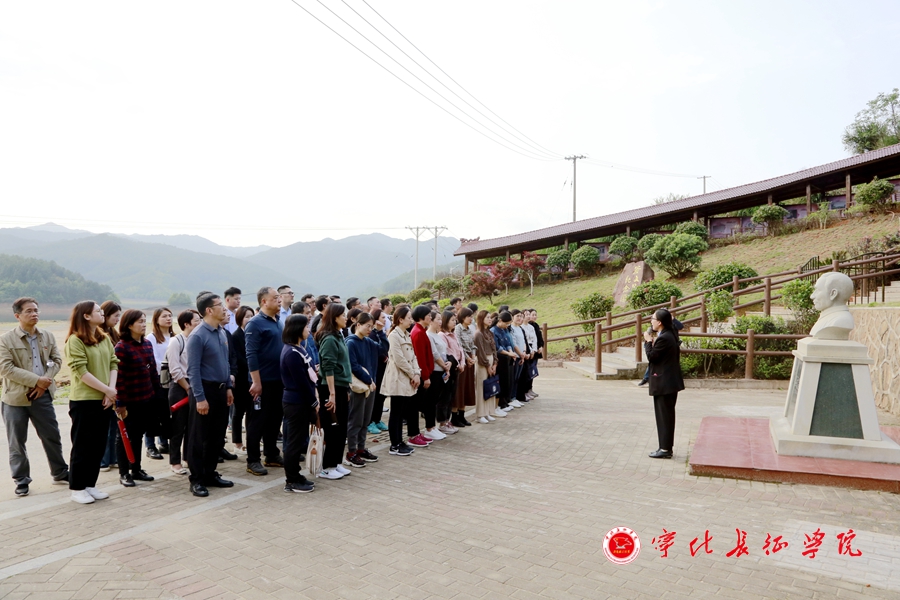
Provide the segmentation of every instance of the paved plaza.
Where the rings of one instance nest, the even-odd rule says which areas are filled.
[[[382,459],[339,481],[318,480],[313,494],[284,494],[282,471],[273,468],[265,478],[246,474],[242,461],[224,463],[220,472],[237,484],[229,490],[211,489],[209,499],[192,497],[185,477],[168,474],[166,462],[145,460],[146,469],[159,479],[128,490],[119,486],[116,472],[102,473],[99,484],[112,498],[83,507],[70,501],[67,489],[51,485],[41,447],[32,430],[28,449],[33,460],[31,496],[15,499],[3,443],[0,499],[0,599],[217,598],[352,599],[439,598],[592,599],[613,598],[900,598],[900,495],[811,486],[772,484],[690,476],[686,462],[702,416],[768,416],[782,407],[784,391],[686,390],[679,398],[674,460],[651,460],[646,455],[657,447],[652,402],[645,389],[623,381],[595,382],[561,369],[545,368],[536,383],[539,399],[491,425],[476,425],[405,458],[389,456],[384,446],[372,448]],[[615,566],[604,557],[603,537],[616,526],[630,527],[640,536],[641,554],[630,564]],[[814,557],[803,554],[817,529],[825,535]],[[659,549],[663,529],[676,534],[665,559]],[[70,428],[65,406],[58,407],[64,438]],[[746,533],[747,553],[730,551],[738,546],[738,530]],[[836,535],[856,535],[842,552]],[[712,539],[706,547],[700,547],[707,531]],[[882,413],[882,424],[898,423]],[[769,554],[763,549],[770,534]]]

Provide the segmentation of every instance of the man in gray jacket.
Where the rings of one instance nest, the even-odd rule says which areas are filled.
[[[60,370],[62,359],[53,334],[37,328],[40,313],[38,303],[34,298],[24,297],[13,302],[13,313],[19,324],[15,329],[0,336],[0,377],[2,381],[2,414],[8,439],[10,471],[17,486],[15,492],[18,497],[29,494],[30,466],[26,450],[28,423],[32,423],[43,445],[55,484],[68,484],[68,465],[63,456],[59,429],[53,405],[53,396],[56,391],[54,377]]]

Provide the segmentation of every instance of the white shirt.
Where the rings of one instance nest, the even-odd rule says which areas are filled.
[[[166,353],[170,340],[170,336],[164,333],[164,339],[162,343],[158,343],[154,333],[147,334],[147,339],[151,342],[156,363],[157,374],[159,375],[162,363],[165,359]]]
[[[233,334],[238,329],[238,325],[236,322],[236,316],[235,312],[231,310],[226,307],[226,311],[230,318],[228,322],[224,327],[229,333]]]
[[[168,348],[166,352],[166,359],[173,384],[187,376],[187,360],[188,356],[185,350],[187,340],[185,334],[179,334],[168,344]]]

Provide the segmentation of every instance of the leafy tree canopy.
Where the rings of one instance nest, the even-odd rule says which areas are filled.
[[[878,94],[875,99],[868,102],[866,107],[857,114],[853,122],[846,128],[842,137],[842,141],[846,149],[854,154],[858,154],[891,145],[900,142],[900,89],[894,88],[891,92]]]
[[[85,279],[82,275],[59,266],[55,262],[12,255],[0,255],[0,301],[11,301],[23,296],[35,297],[40,303],[76,303],[83,300],[90,299],[100,302],[110,299],[117,299],[110,286]]]

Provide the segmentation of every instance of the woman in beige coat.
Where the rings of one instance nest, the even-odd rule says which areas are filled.
[[[388,361],[382,383],[382,393],[391,399],[390,413],[388,425],[391,443],[390,455],[408,456],[414,451],[410,446],[403,442],[402,433],[403,418],[407,420],[408,437],[413,438],[419,435],[419,422],[418,413],[412,403],[412,398],[416,393],[420,383],[420,371],[413,347],[411,338],[407,330],[414,323],[408,306],[401,306],[394,312],[391,331],[388,336],[389,348]]]

